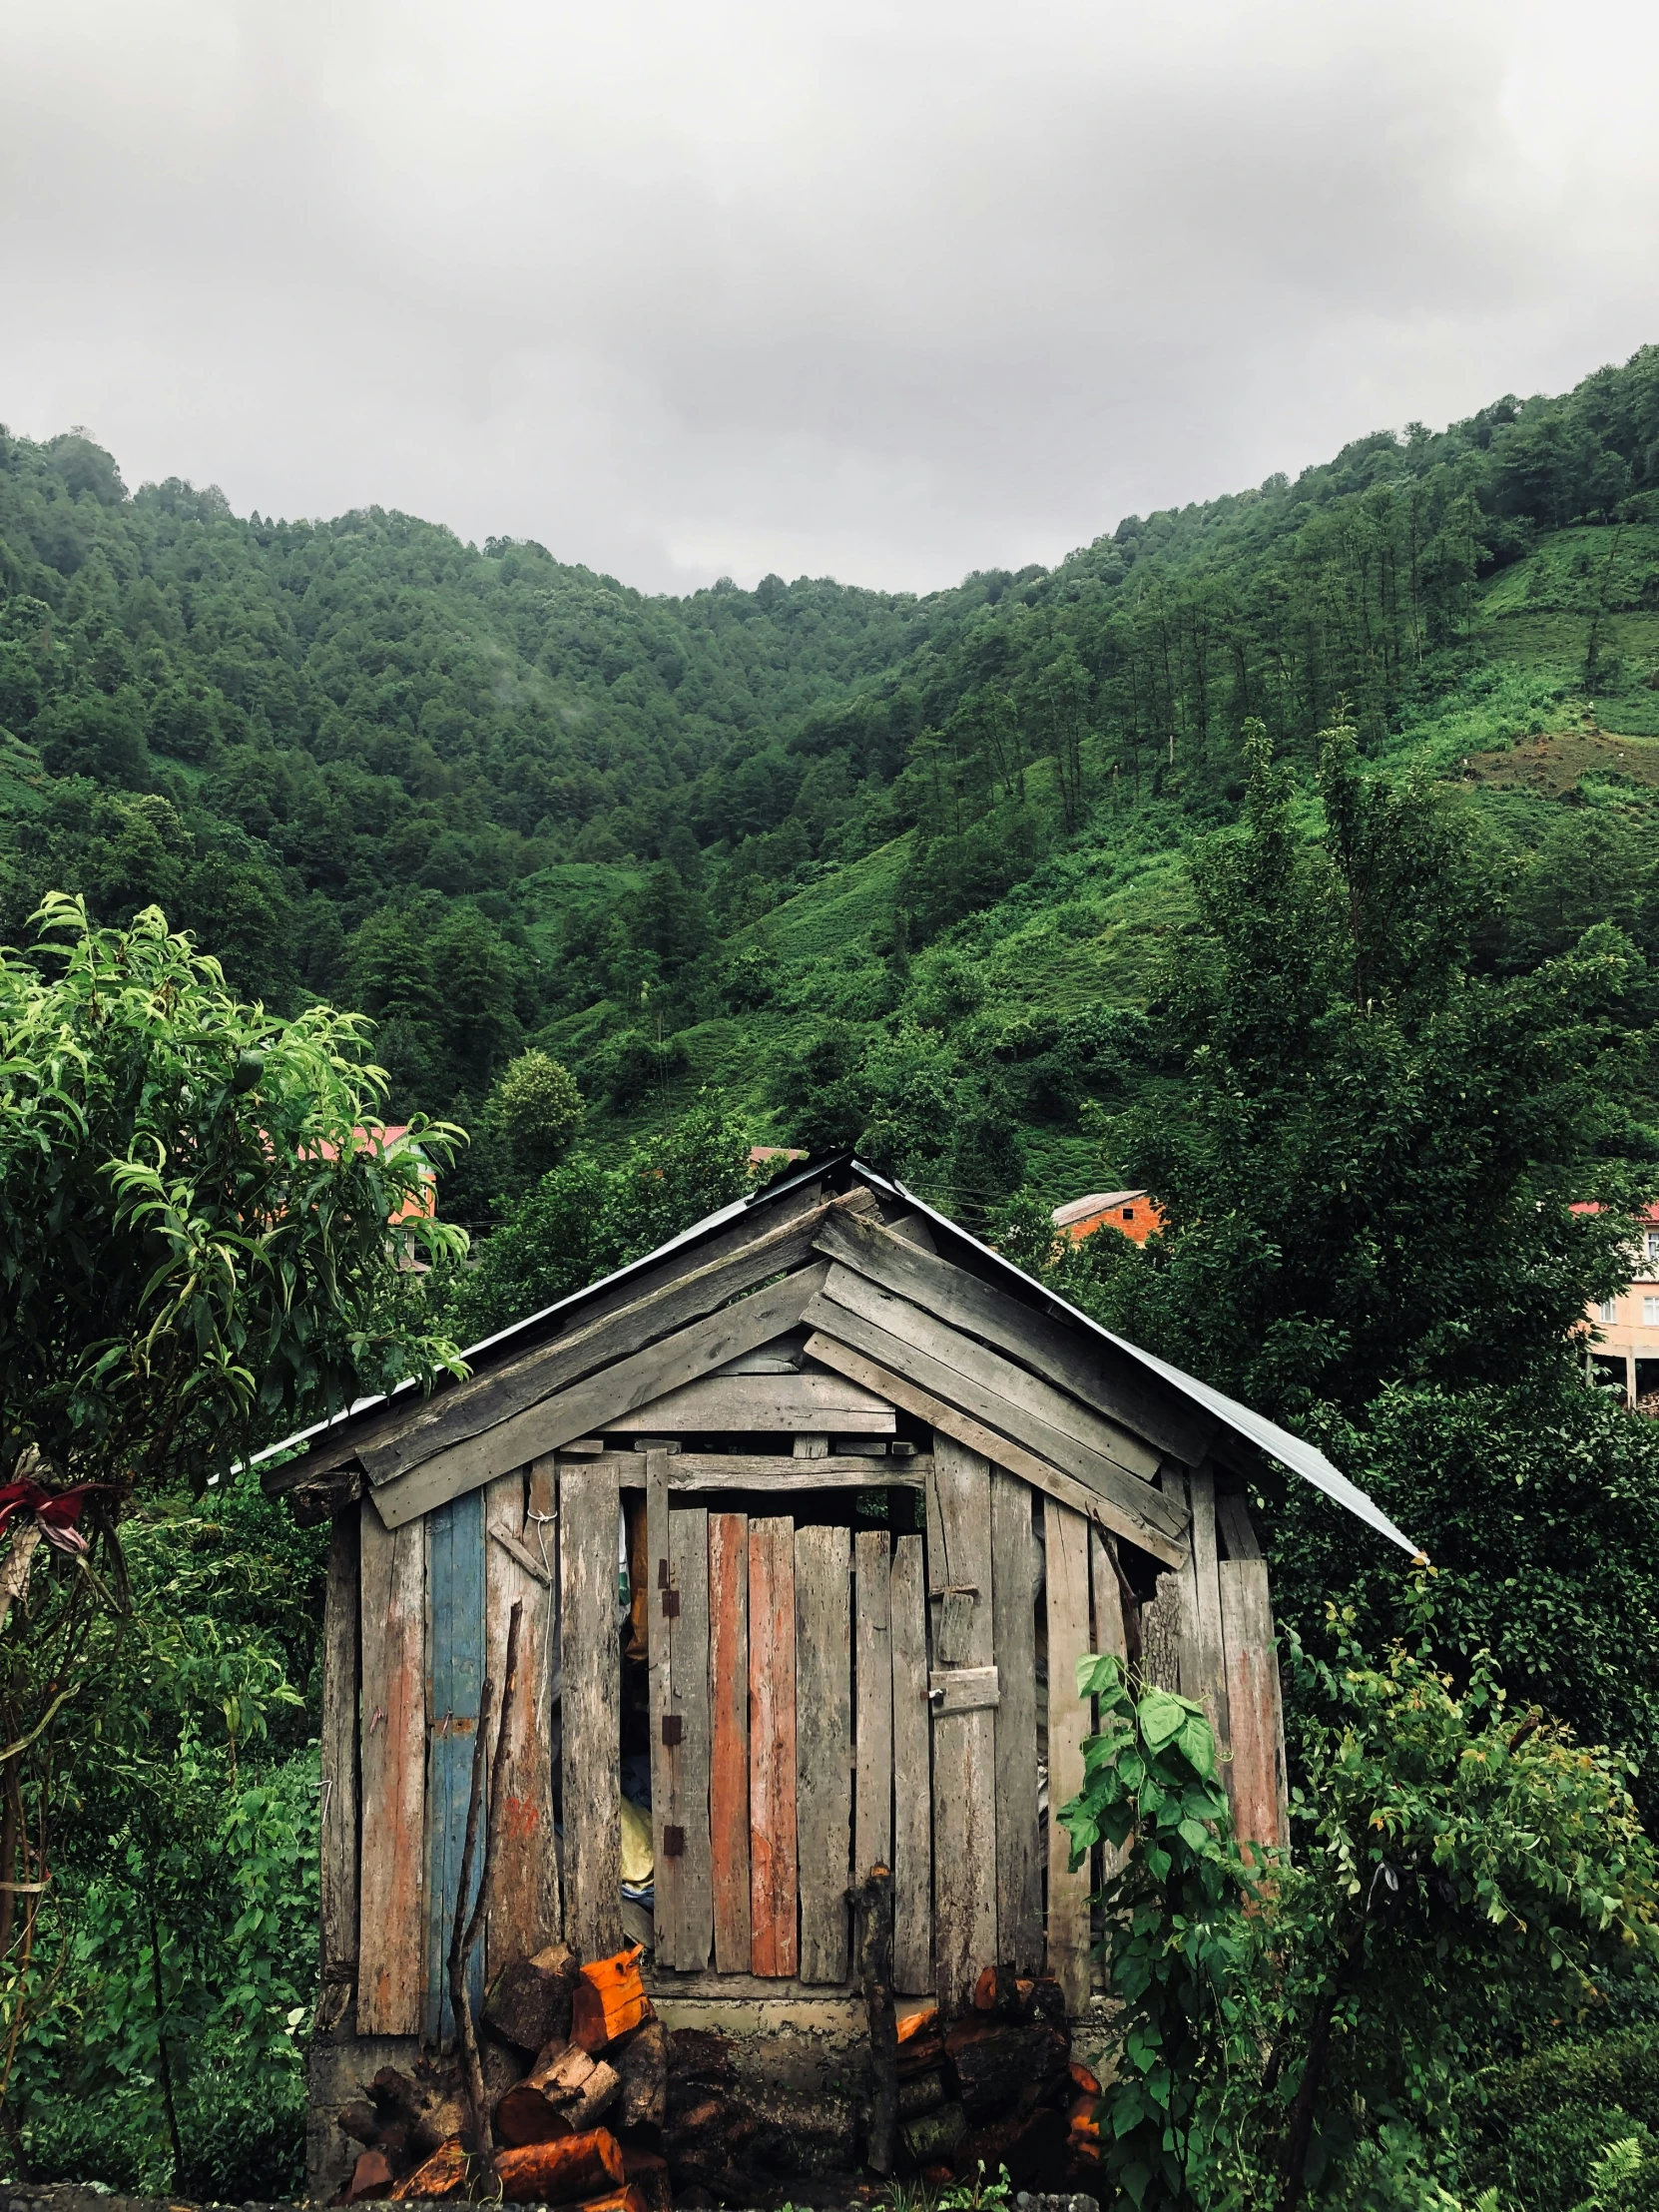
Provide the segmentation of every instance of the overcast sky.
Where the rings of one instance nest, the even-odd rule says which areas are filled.
[[[934,588],[977,566],[1051,563],[1132,512],[1202,497],[1325,457],[1353,434],[1464,413],[1507,390],[1555,389],[1659,336],[1659,8],[1626,0],[0,0],[0,420],[33,437],[82,423],[116,452],[130,484],[172,473],[220,483],[239,511],[327,515],[371,501],[443,519],[465,536],[522,535],[650,589],[807,571],[889,587]]]

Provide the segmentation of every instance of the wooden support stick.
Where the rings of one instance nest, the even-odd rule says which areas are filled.
[[[898,2113],[898,2038],[892,1987],[892,1955],[894,1908],[891,1870],[880,1864],[871,1867],[863,1883],[848,1894],[854,1913],[856,1956],[869,2025],[871,2090],[866,2163],[879,2175],[892,2173]]]
[[[477,2146],[486,2156],[494,2150],[493,2137],[467,1978],[468,1966],[486,1921],[500,1834],[509,1725],[516,1686],[518,1641],[523,1602],[519,1599],[512,1607],[508,1627],[501,1712],[491,1768],[483,1866],[477,1896],[468,1915],[468,1897],[482,1801],[487,1741],[495,1684],[487,1677],[482,1687],[473,1755],[467,1817],[448,1962],[450,1996],[463,2052]]]

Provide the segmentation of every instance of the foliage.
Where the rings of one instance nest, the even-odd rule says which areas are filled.
[[[1343,2203],[1381,2154],[1410,2163],[1410,2137],[1455,2146],[1454,2091],[1469,2073],[1552,2022],[1603,2005],[1610,1977],[1650,1986],[1659,1942],[1659,1869],[1627,1789],[1625,1761],[1576,1746],[1569,1731],[1533,1710],[1517,1722],[1483,1653],[1460,1687],[1433,1662],[1427,1581],[1416,1585],[1414,1635],[1372,1661],[1339,1618],[1336,1664],[1312,1659],[1291,1636],[1288,1659],[1303,1688],[1302,1781],[1291,1797],[1295,1852],[1251,1876],[1238,1863],[1208,1726],[1197,1708],[1154,1688],[1133,1696],[1116,1659],[1084,1662],[1079,1692],[1100,1697],[1103,1727],[1085,1748],[1085,1789],[1062,1813],[1078,1860],[1097,1839],[1134,1846],[1107,1893],[1109,1982],[1125,2003],[1127,2067],[1105,2096],[1104,2154],[1137,2204],[1294,2204],[1306,2186]]]
[[[269,1421],[295,1420],[350,1399],[366,1379],[430,1373],[454,1360],[399,1260],[456,1257],[460,1238],[426,1215],[423,1147],[441,1161],[453,1139],[444,1127],[415,1125],[405,1146],[385,1148],[376,1112],[384,1081],[363,1055],[360,1021],[319,1006],[287,1021],[236,1002],[217,968],[149,909],[128,929],[92,928],[80,904],[54,897],[42,911],[36,958],[61,971],[50,980],[28,959],[0,954],[0,1340],[6,1460],[31,1445],[60,1477],[94,1478],[106,1491],[156,1479],[202,1481]]]
[[[145,1501],[124,1530],[132,1593],[129,1618],[97,1617],[85,1662],[99,1723],[80,1747],[28,1972],[32,1976],[11,2098],[33,2175],[237,2199],[294,2193],[302,2183],[303,2055],[315,1978],[317,1766],[304,1708],[319,1645],[325,1533],[295,1530],[281,1509],[248,1481],[231,1490]]]
[[[1350,727],[1325,732],[1318,775],[1327,829],[1319,845],[1302,840],[1294,782],[1255,726],[1244,825],[1193,854],[1197,928],[1176,941],[1149,1011],[1181,1096],[1125,1114],[1113,1133],[1126,1181],[1156,1192],[1166,1228],[1133,1258],[1098,1238],[1096,1305],[1134,1336],[1258,1405],[1299,1413],[1322,1398],[1360,1407],[1389,1383],[1508,1383],[1554,1359],[1588,1304],[1628,1278],[1631,1210],[1655,1180],[1619,1159],[1641,1145],[1629,1115],[1639,1063],[1632,1023],[1633,948],[1607,924],[1519,976],[1482,972],[1472,955],[1478,922],[1499,898],[1472,837],[1441,796],[1413,777],[1396,786],[1361,772]]]
[[[1469,2145],[1466,2161],[1471,2186],[1494,2189],[1505,2212],[1549,2212],[1580,2200],[1592,2186],[1592,2169],[1606,2145],[1633,2138],[1646,2148],[1648,2165],[1659,2158],[1659,2034],[1651,2024],[1588,2040],[1549,2044],[1530,2055],[1487,2069],[1473,2079],[1459,2100],[1459,2117]],[[1626,2201],[1652,2202],[1659,2171]]]
[[[1084,1744],[1084,1787],[1058,1814],[1070,1837],[1074,1871],[1100,1842],[1128,1855],[1105,1887],[1107,1986],[1121,2006],[1121,2062],[1101,2102],[1101,2151],[1105,2173],[1137,2206],[1191,2203],[1220,2152],[1215,2136],[1221,2084],[1240,2034],[1237,1981],[1243,1949],[1241,1897],[1251,1895],[1255,1881],[1234,1844],[1214,1735],[1200,1705],[1157,1686],[1133,1688],[1119,1659],[1107,1654],[1078,1664],[1078,1693],[1098,1699],[1099,1729]]]
[[[459,1338],[472,1343],[547,1307],[669,1240],[708,1214],[756,1189],[747,1129],[708,1095],[663,1133],[636,1143],[612,1166],[593,1151],[580,1150],[540,1179],[485,1244],[477,1264],[457,1279],[447,1317]]]

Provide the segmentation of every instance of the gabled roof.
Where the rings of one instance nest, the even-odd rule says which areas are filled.
[[[1059,1366],[1039,1367],[1027,1392],[1057,1393],[1040,1375],[1060,1376],[1060,1389],[1071,1389],[1079,1424],[1098,1417],[1087,1412],[1091,1372],[1098,1370],[1101,1385],[1138,1392],[1147,1414],[1140,1433],[1153,1437],[1199,1414],[1319,1488],[1410,1554],[1417,1549],[1375,1503],[1317,1449],[1263,1416],[1103,1328],[896,1183],[842,1152],[788,1173],[760,1193],[719,1210],[643,1258],[471,1348],[465,1356],[472,1375],[466,1384],[443,1381],[426,1399],[410,1384],[387,1396],[371,1397],[258,1455],[265,1462],[305,1442],[306,1456],[268,1473],[267,1487],[285,1490],[305,1485],[309,1469],[337,1468],[357,1457],[366,1468],[382,1510],[412,1478],[397,1462],[375,1466],[378,1438],[406,1438],[411,1430],[428,1432],[432,1457],[458,1463],[467,1453],[467,1484],[489,1478],[470,1463],[487,1464],[489,1439],[501,1431],[497,1459],[532,1432],[519,1424],[550,1400],[534,1380],[539,1351],[556,1365],[562,1352],[636,1310],[629,1300],[655,1299],[664,1282],[704,1275],[715,1299],[724,1284],[720,1255],[732,1247],[734,1226],[755,1223],[749,1246],[765,1235],[765,1217],[775,1215],[781,1251],[788,1242],[790,1220],[803,1214],[814,1186],[845,1198],[861,1186],[894,1211],[922,1217],[928,1223],[939,1259],[985,1289],[978,1297],[984,1313],[956,1314],[954,1323],[982,1346],[998,1345],[1023,1357],[1017,1308],[1027,1312],[1033,1338],[1059,1322],[1064,1337]],[[704,1317],[671,1341],[698,1337],[707,1367],[741,1325],[763,1326],[775,1305],[785,1329],[795,1324],[802,1302],[778,1304],[775,1294],[787,1285],[753,1290],[745,1299],[687,1309]],[[879,1361],[867,1371],[856,1367],[861,1355],[886,1342],[879,1325],[849,1315],[830,1322],[836,1361],[849,1374],[886,1373]],[[917,1292],[918,1307],[890,1298],[888,1289],[865,1286],[870,1299],[924,1318],[928,1294]],[[820,1295],[807,1307],[807,1326],[823,1332],[827,1310]],[[1077,1446],[1084,1475],[1094,1466],[1084,1428]],[[830,1249],[821,1241],[792,1254],[797,1265]],[[448,1403],[457,1388],[480,1410],[469,1423],[463,1405]],[[997,1352],[986,1350],[973,1366],[1008,1368]],[[823,1262],[813,1285],[805,1272],[787,1279],[811,1291],[823,1281]],[[965,1402],[973,1397],[972,1380],[962,1382],[954,1401]],[[923,1278],[938,1263],[911,1255]],[[555,1446],[542,1442],[522,1451],[521,1459]],[[1190,1445],[1171,1454],[1191,1460],[1200,1453]],[[1138,1497],[1157,1496],[1142,1484],[1131,1485]],[[429,1508],[409,1501],[401,1517]],[[682,1269],[664,1271],[664,1261],[679,1257]],[[499,1381],[487,1389],[473,1386],[492,1375]],[[635,1404],[657,1394],[647,1387]],[[1041,1433],[1044,1424],[1033,1414],[1032,1426]],[[587,1373],[574,1361],[571,1376]]]

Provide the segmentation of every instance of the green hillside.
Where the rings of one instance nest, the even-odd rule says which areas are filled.
[[[1121,524],[1050,571],[986,572],[924,599],[804,578],[653,599],[520,540],[466,545],[438,526],[375,509],[325,522],[271,522],[176,480],[127,493],[114,459],[78,433],[37,444],[0,434],[0,931],[14,943],[45,888],[77,889],[111,919],[155,899],[220,955],[238,987],[282,1007],[317,993],[372,1012],[398,1105],[476,1116],[504,1063],[535,1041],[572,1067],[601,1141],[652,1127],[712,1083],[774,1140],[848,1141],[970,1213],[1025,1179],[1056,1198],[1110,1173],[1110,1113],[1146,1082],[1136,1014],[1183,903],[1182,847],[1235,816],[1247,716],[1300,766],[1343,701],[1375,765],[1433,774],[1514,853],[1515,906],[1494,959],[1540,956],[1577,908],[1619,912],[1646,948],[1654,903],[1646,827],[1659,777],[1659,346],[1557,398],[1504,399],[1442,432],[1374,433],[1298,477]],[[486,1222],[489,1190],[462,1181],[463,1212]]]

